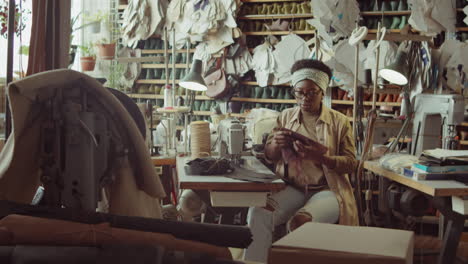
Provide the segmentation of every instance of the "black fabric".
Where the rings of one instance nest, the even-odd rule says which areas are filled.
[[[197,158],[186,163],[186,165],[184,168],[187,175],[222,175],[230,173],[234,171],[234,167],[231,165],[230,161],[226,159],[206,158]]]
[[[141,112],[138,107],[132,99],[128,96],[122,92],[116,89],[111,88],[107,88],[124,106],[125,107],[136,124],[139,130],[143,137],[143,139],[146,139],[146,126],[144,118]]]
[[[10,214],[19,214],[45,218],[57,219],[89,224],[97,224],[105,222],[109,223],[111,227],[151,232],[164,233],[170,234],[177,238],[187,240],[197,241],[219,246],[228,247],[245,248],[249,246],[252,240],[252,235],[248,227],[241,226],[227,225],[209,224],[193,222],[184,222],[138,217],[121,216],[102,213],[90,212],[66,208],[50,208],[42,206],[36,206],[21,204],[3,200],[0,203],[0,219]]]

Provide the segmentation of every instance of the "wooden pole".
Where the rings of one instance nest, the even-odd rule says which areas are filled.
[[[358,80],[359,60],[359,45],[360,43],[358,42],[355,47],[355,67],[354,86],[354,93],[353,112],[353,134],[355,142],[357,142],[357,115],[358,95]]]
[[[15,0],[9,0],[8,20],[8,24],[7,55],[7,61],[6,78],[6,82],[5,93],[7,93],[7,89],[9,84],[13,81],[13,53],[14,49],[15,19],[16,14],[15,13],[16,5]],[[11,133],[12,125],[11,114],[8,97],[5,95],[5,139],[6,141]]]
[[[373,94],[372,109],[375,110],[376,108],[376,95],[377,85],[379,66],[380,48],[380,44],[377,48],[376,53],[376,62],[374,78]],[[380,38],[381,34],[380,29],[381,31],[381,24],[382,23],[378,22],[377,36],[376,41],[378,42]]]

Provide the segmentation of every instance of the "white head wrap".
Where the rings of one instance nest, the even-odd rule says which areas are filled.
[[[328,87],[330,81],[328,76],[325,72],[315,69],[308,68],[304,68],[294,72],[291,78],[291,84],[293,87],[300,81],[307,79],[312,81],[316,84],[325,92]]]

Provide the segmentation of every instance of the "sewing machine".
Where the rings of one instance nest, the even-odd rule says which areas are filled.
[[[419,155],[423,150],[443,147],[444,148],[450,148],[456,133],[455,129],[456,125],[462,123],[464,116],[464,98],[460,95],[446,95],[424,94],[420,94],[415,96],[412,138],[412,151],[415,155]]]
[[[237,164],[240,160],[243,149],[245,136],[244,127],[237,119],[233,118],[229,118],[227,119],[221,120],[218,126],[218,137],[219,142],[218,147],[218,152],[220,157],[228,157],[232,161]]]

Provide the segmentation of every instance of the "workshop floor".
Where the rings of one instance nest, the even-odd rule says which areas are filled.
[[[421,249],[428,250],[432,251],[433,250],[438,252],[441,246],[441,241],[437,237],[427,236],[415,236],[415,245],[414,254],[415,252],[413,263],[416,264],[433,264],[437,263],[437,255],[418,256],[419,253],[421,253]],[[454,263],[467,263],[468,257],[468,242],[460,241],[458,248],[457,255],[457,259],[459,260]]]

